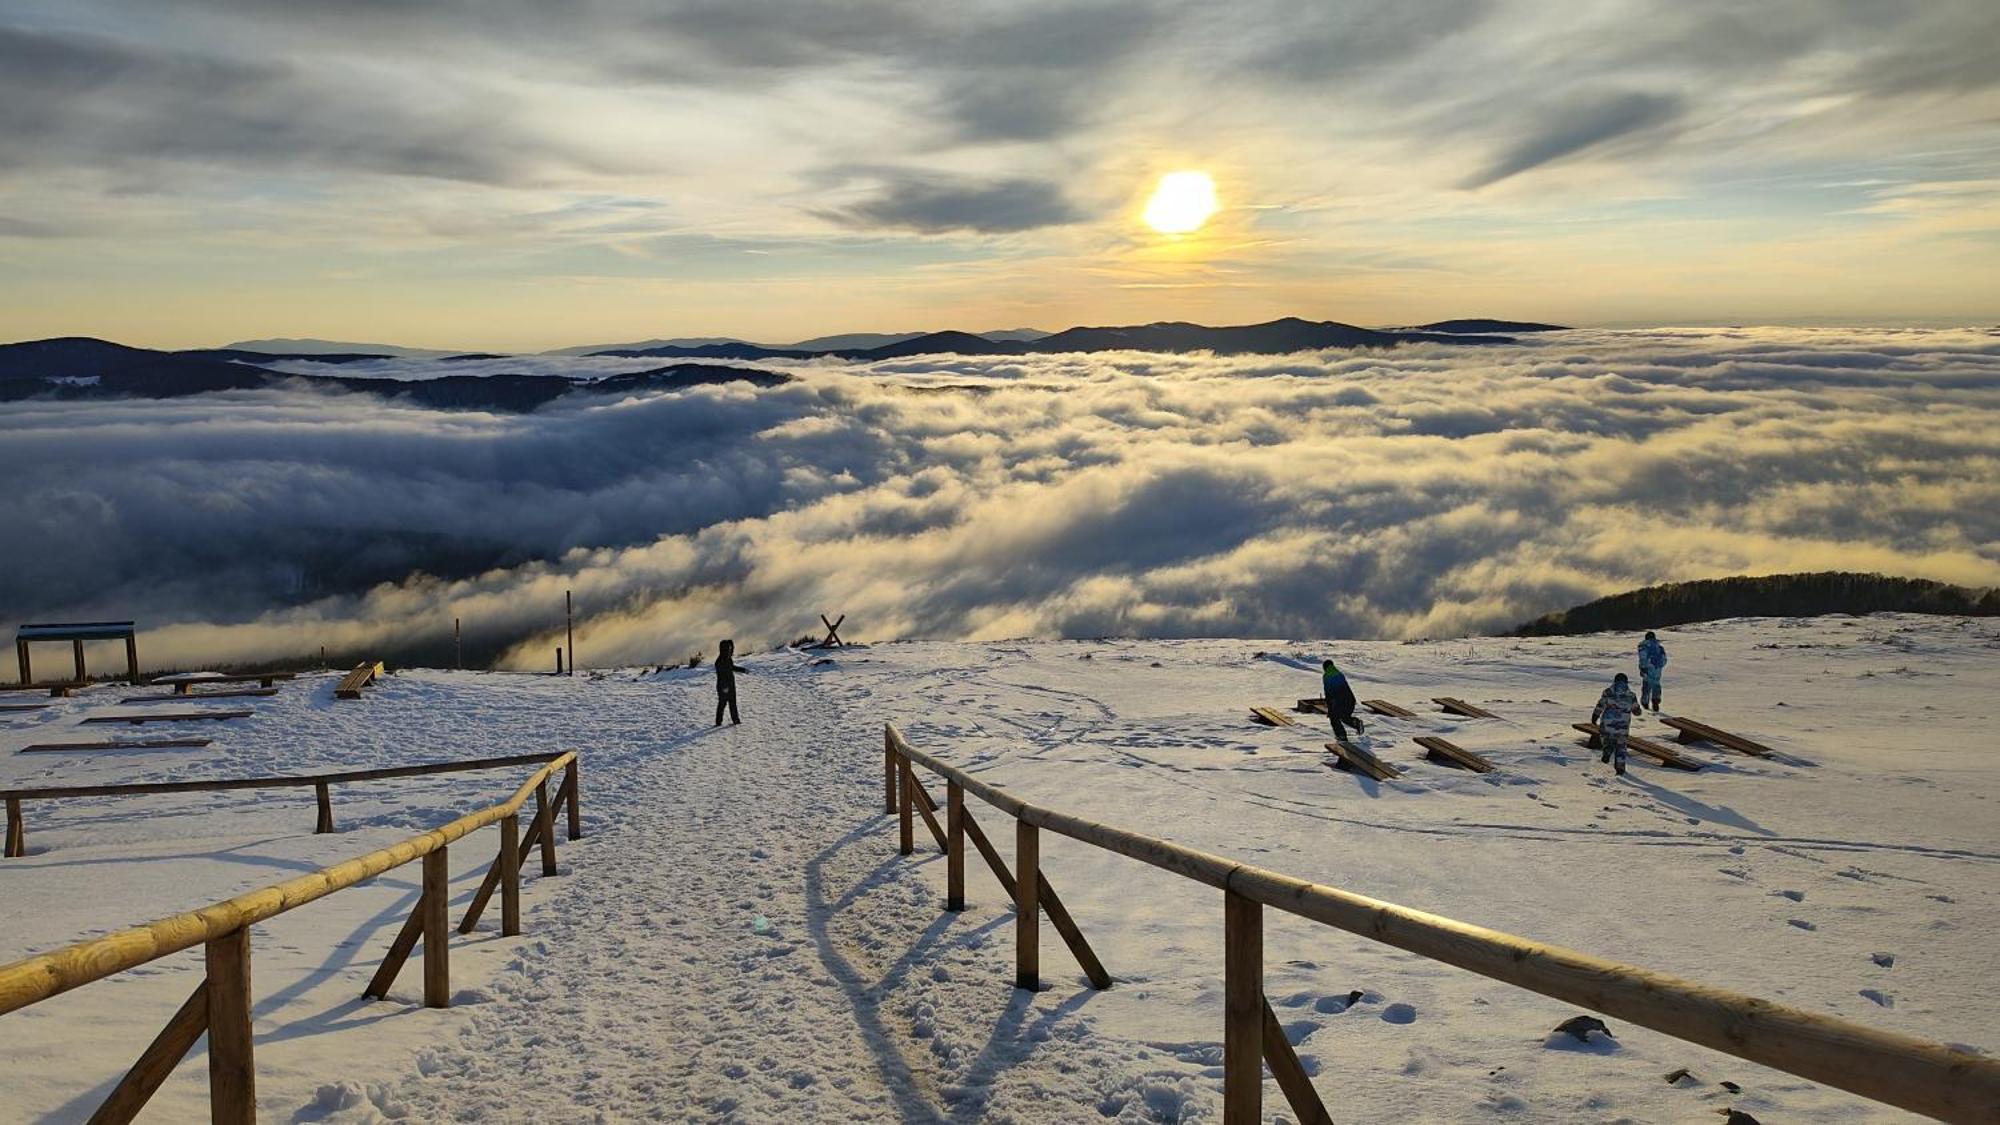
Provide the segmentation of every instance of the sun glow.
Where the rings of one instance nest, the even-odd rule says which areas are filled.
[[[1187,234],[1198,229],[1219,209],[1214,181],[1207,173],[1198,171],[1175,171],[1163,176],[1146,206],[1142,217],[1147,225],[1163,234]]]

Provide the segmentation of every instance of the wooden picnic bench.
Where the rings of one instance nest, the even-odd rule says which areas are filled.
[[[1273,708],[1257,706],[1251,708],[1251,713],[1254,720],[1269,726],[1284,727],[1296,725],[1296,721],[1289,716]]]
[[[1482,773],[1493,772],[1497,768],[1492,762],[1477,754],[1459,747],[1445,739],[1434,736],[1420,736],[1412,740],[1425,749],[1427,758],[1438,763]]]
[[[1660,721],[1678,732],[1677,740],[1683,743],[1706,741],[1754,757],[1765,758],[1774,756],[1777,752],[1770,747],[1691,719],[1661,716]]]
[[[253,712],[249,710],[206,710],[182,712],[135,714],[127,715],[119,714],[90,716],[81,721],[86,724],[105,723],[126,723],[134,725],[155,722],[170,722],[212,720],[218,721],[235,719],[252,716]]]
[[[104,750],[201,748],[211,745],[212,740],[203,738],[182,739],[118,740],[90,743],[50,743],[30,745],[21,749],[20,753],[72,752],[84,752]]]
[[[1667,745],[1645,738],[1627,734],[1627,749],[1648,756],[1669,767],[1690,771],[1699,771],[1705,763],[1682,755]],[[1572,724],[1573,728],[1589,736],[1586,745],[1593,750],[1601,749],[1600,731],[1595,723],[1580,722]]]
[[[359,699],[363,688],[372,685],[385,670],[382,661],[363,661],[342,677],[335,689],[335,698],[340,699]]]
[[[1442,709],[1448,713],[1468,718],[1499,719],[1498,715],[1454,697],[1434,697],[1433,701],[1440,705]]]
[[[194,687],[215,684],[227,684],[257,682],[262,688],[274,689],[278,680],[294,680],[299,673],[293,672],[257,673],[205,675],[187,678],[157,677],[150,682],[153,686],[171,685],[175,695],[189,695]]]
[[[1404,719],[1415,719],[1420,718],[1417,714],[1396,704],[1383,700],[1360,700],[1362,706],[1379,715]]]
[[[89,686],[88,681],[61,681],[57,682],[5,684],[0,686],[0,692],[27,691],[48,691],[50,698],[66,698],[71,696],[75,690]]]
[[[1378,758],[1370,752],[1350,743],[1340,742],[1329,742],[1324,746],[1336,756],[1335,766],[1340,769],[1361,772],[1375,780],[1382,781],[1391,780],[1402,776],[1402,770]]]
[[[201,699],[264,697],[276,695],[279,691],[274,686],[264,688],[244,689],[228,691],[134,696],[121,698],[120,702],[124,704],[167,702],[184,702]]]

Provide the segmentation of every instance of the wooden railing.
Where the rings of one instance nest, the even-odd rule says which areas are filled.
[[[502,933],[519,935],[520,863],[538,845],[544,875],[556,875],[554,819],[557,808],[567,806],[569,839],[581,837],[578,754],[569,751],[548,758],[507,800],[358,858],[192,911],[0,966],[0,1016],[111,975],[199,945],[205,945],[205,977],[90,1119],[93,1124],[130,1122],[196,1041],[207,1034],[212,1121],[237,1125],[255,1121],[255,1079],[251,1029],[250,926],[412,862],[422,861],[422,889],[417,903],[363,995],[383,998],[420,937],[423,942],[423,994],[426,1007],[450,1006],[448,959],[449,845],[487,825],[500,825],[500,848],[459,929],[469,933],[497,886],[502,895]],[[525,839],[521,837],[518,813],[532,794],[536,809]],[[548,780],[560,772],[564,778],[552,802],[547,795]]]
[[[1053,896],[1039,863],[1039,830],[1045,829],[1224,891],[1224,1121],[1233,1125],[1261,1121],[1263,1066],[1266,1062],[1301,1122],[1331,1121],[1262,994],[1262,910],[1268,906],[1808,1079],[1948,1122],[2000,1122],[2000,1061],[1900,1034],[1877,1030],[1656,972],[1365,897],[1028,803],[914,748],[891,724],[884,729],[885,811],[899,815],[901,851],[914,849],[913,813],[920,813],[947,857],[947,910],[964,909],[964,840],[970,835],[1017,904],[1016,977],[1023,988],[1038,985],[1038,915],[1045,911],[1077,955],[1095,988],[1111,982]],[[963,810],[966,793],[976,797],[1016,820],[1016,868],[1011,875]],[[947,781],[947,824],[941,828],[912,766],[923,766]]]
[[[0,790],[6,811],[4,858],[26,856],[25,804],[29,801],[98,796],[154,795],[172,793],[315,787],[318,811],[315,833],[330,833],[335,830],[330,786],[337,784],[454,772],[483,770],[546,762],[561,756],[557,751],[305,775],[44,787]],[[572,821],[572,833],[580,827]]]

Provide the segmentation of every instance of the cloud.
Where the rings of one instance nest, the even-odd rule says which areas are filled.
[[[1526,133],[1507,145],[1491,163],[1460,185],[1469,189],[1487,186],[1531,169],[1587,151],[1619,139],[1658,132],[1681,117],[1686,107],[1676,96],[1627,91],[1622,93],[1579,92],[1556,111],[1532,123]]]
[[[982,233],[1009,233],[1076,222],[1084,216],[1053,182],[1022,178],[977,182],[904,173],[893,177],[873,198],[823,214],[847,225],[868,228],[906,229],[928,234],[962,231]]]
[[[263,392],[169,402],[17,404],[0,416],[0,522],[40,547],[0,571],[0,617],[138,617],[157,659],[192,662],[370,651],[448,657],[451,618],[463,618],[471,652],[525,668],[547,665],[565,589],[576,591],[586,663],[678,660],[728,634],[753,647],[782,642],[843,611],[855,638],[1166,635],[1413,637],[1494,629],[1603,594],[1666,580],[1811,569],[1878,569],[1983,586],[2000,583],[2000,338],[1977,331],[1739,330],[1563,333],[1507,349],[1435,347],[1270,358],[1115,354],[794,363],[795,382],[779,388],[720,387],[508,417],[414,411],[363,398]]]

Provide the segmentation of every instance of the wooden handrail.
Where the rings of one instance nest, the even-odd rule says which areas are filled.
[[[931,770],[1024,824],[1057,833],[1250,900],[1764,1065],[1918,1113],[1953,1122],[1993,1122],[2000,1103],[2000,1061],[1905,1035],[1883,1031],[1313,883],[1159,839],[1034,805],[912,747],[893,725],[886,726],[886,743],[894,753]]]
[[[210,941],[291,910],[425,856],[478,829],[515,815],[530,795],[539,792],[549,776],[578,758],[574,750],[548,760],[506,801],[466,815],[440,827],[336,865],[194,910],[0,966],[0,1014],[5,1014],[107,976]]]
[[[559,752],[548,752],[316,774],[165,782],[63,786],[0,790],[0,799],[36,799],[291,787],[297,787],[505,767],[549,761],[559,756]]]

